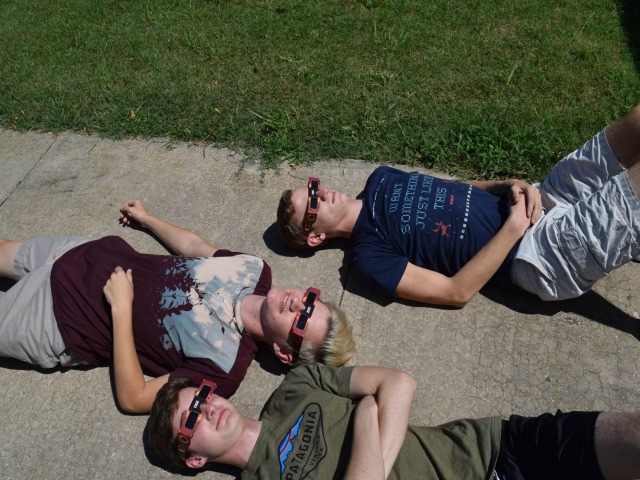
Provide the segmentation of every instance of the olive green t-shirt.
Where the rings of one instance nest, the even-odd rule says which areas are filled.
[[[352,435],[352,416],[356,403],[349,398],[350,380],[353,367],[332,368],[321,365],[297,367],[289,373],[267,403],[260,419],[263,423],[259,437],[241,478],[280,479],[284,480],[341,479],[346,469],[351,451]],[[473,420],[459,420],[436,427],[409,427],[401,451],[389,477],[391,479],[412,479],[419,478],[460,480],[465,479],[491,479],[499,450],[501,426],[500,417]]]

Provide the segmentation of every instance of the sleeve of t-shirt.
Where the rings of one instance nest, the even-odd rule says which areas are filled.
[[[391,297],[395,297],[397,288],[409,262],[409,258],[396,254],[391,247],[379,241],[364,239],[358,245],[357,252],[353,252],[352,263],[355,271],[361,278],[365,285],[373,287]]]
[[[211,380],[217,383],[216,394],[226,398],[231,397],[236,391],[244,378],[249,367],[256,353],[257,347],[255,342],[249,335],[243,335],[240,346],[237,353],[236,360],[228,374],[208,359],[186,358],[184,363],[178,368],[172,371],[169,376],[170,381],[177,378],[187,378],[197,387],[203,379]]]
[[[366,190],[373,178],[377,176],[377,174],[406,174],[407,172],[401,170],[393,167],[383,165],[376,168],[368,178],[363,189],[356,197],[356,199],[362,199],[365,195]]]
[[[350,381],[352,372],[354,367],[350,366],[344,367],[331,367],[321,364],[314,364],[297,367],[289,372],[283,383],[296,388],[300,386],[305,386],[320,390],[340,396],[350,398]]]
[[[272,286],[272,272],[270,267],[267,262],[262,259],[263,265],[263,269],[259,280],[254,292],[255,295],[266,296]],[[229,250],[223,249],[217,249],[213,256],[216,257],[226,257],[238,255],[243,254],[242,252],[237,252]]]

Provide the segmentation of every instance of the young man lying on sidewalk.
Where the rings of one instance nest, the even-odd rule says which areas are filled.
[[[242,416],[230,402],[215,394],[215,384],[205,380],[196,391],[187,380],[172,381],[160,390],[148,422],[150,444],[162,458],[173,465],[200,468],[212,462],[233,465],[243,470],[241,478],[280,479],[416,479],[486,479],[539,480],[560,479],[603,480],[640,478],[640,414],[581,412],[546,414],[536,417],[511,416],[508,420],[493,418],[457,420],[437,427],[408,426],[409,413],[417,386],[413,378],[404,372],[376,367],[351,367],[335,368],[317,365],[299,367],[290,372],[266,405],[259,421]]]
[[[455,182],[417,173],[407,173],[388,167],[380,167],[370,176],[362,194],[353,201],[342,193],[320,187],[319,178],[310,179],[308,187],[285,191],[278,207],[278,227],[285,243],[296,248],[314,248],[335,237],[351,238],[353,268],[370,285],[391,296],[433,304],[465,306],[489,280],[507,287],[517,287],[537,295],[544,300],[559,300],[576,297],[590,290],[596,281],[640,254],[640,164],[640,107],[636,107],[558,163],[537,188],[520,180]]]
[[[179,256],[140,254],[119,237],[111,236],[97,240],[75,237],[37,237],[22,241],[0,240],[0,275],[18,281],[0,299],[0,356],[11,357],[45,368],[83,364],[96,365],[113,361],[117,400],[124,411],[147,413],[160,387],[171,378],[186,377],[197,384],[204,378],[214,379],[219,384],[219,394],[227,398],[236,391],[256,353],[256,342],[265,342],[282,362],[289,364],[324,363],[340,366],[349,360],[355,349],[351,330],[343,313],[332,304],[319,301],[320,292],[312,289],[317,305],[302,342],[290,332],[293,322],[305,308],[305,290],[272,288],[270,267],[260,258],[216,248],[194,232],[168,223],[150,214],[138,200],[126,202],[121,208],[121,220],[126,226],[135,221],[152,232]],[[157,378],[145,381],[143,370]]]

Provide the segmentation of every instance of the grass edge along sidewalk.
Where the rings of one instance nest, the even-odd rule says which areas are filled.
[[[131,5],[116,1],[65,0],[52,6],[43,1],[8,0],[0,6],[0,66],[0,126],[13,129],[94,132],[113,138],[128,136],[168,136],[177,140],[203,141],[251,150],[267,169],[285,162],[297,164],[324,158],[363,158],[374,161],[422,165],[466,177],[500,178],[507,177],[539,178],[564,154],[637,103],[640,83],[633,56],[639,49],[631,28],[640,8],[625,0],[566,1],[561,7],[554,2],[476,2],[438,0],[389,2],[381,0],[303,2],[294,0],[229,2],[196,0],[184,2],[142,0]]]

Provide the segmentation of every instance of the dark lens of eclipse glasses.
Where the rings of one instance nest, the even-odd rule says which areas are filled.
[[[196,412],[191,411],[188,415],[185,425],[186,428],[191,430],[195,427],[199,414]]]
[[[208,385],[203,385],[198,396],[200,398],[206,400],[206,399],[212,391],[212,388]]]

